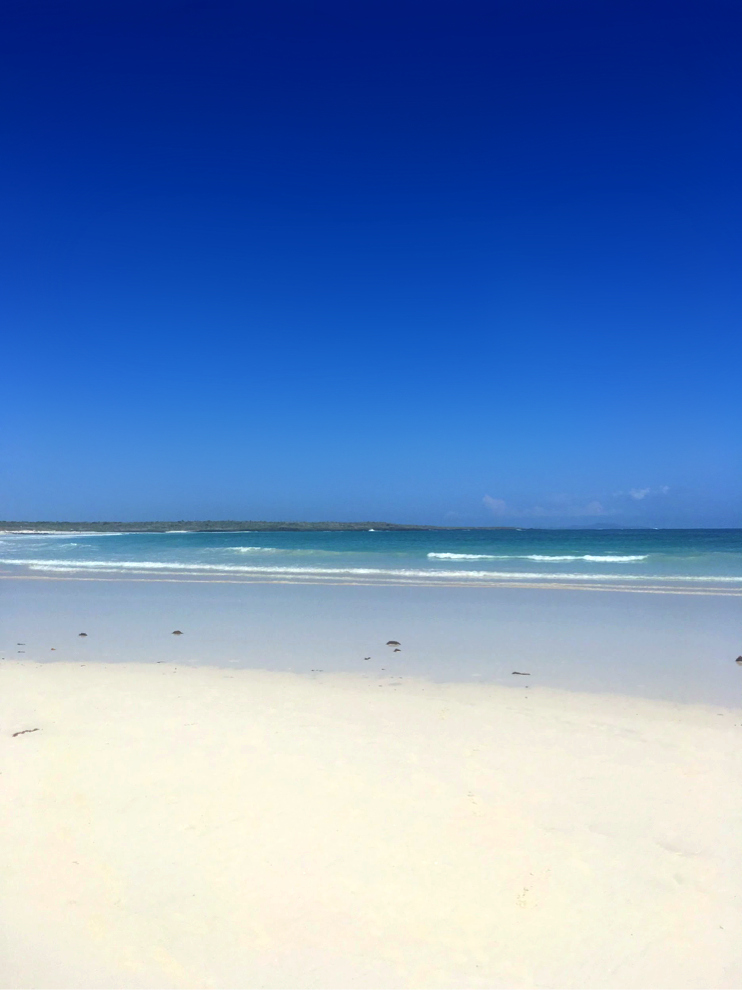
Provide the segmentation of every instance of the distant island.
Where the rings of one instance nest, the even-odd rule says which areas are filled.
[[[44,522],[0,521],[0,532],[11,533],[111,533],[220,532],[263,531],[268,532],[293,531],[428,531],[458,529],[504,530],[517,528],[500,526],[490,527],[448,527],[380,522],[279,522],[222,520],[190,521],[171,521],[119,522]]]

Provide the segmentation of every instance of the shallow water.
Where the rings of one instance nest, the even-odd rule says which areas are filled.
[[[7,573],[169,573],[226,575],[247,580],[379,584],[460,584],[545,583],[699,589],[711,587],[742,594],[742,530],[446,530],[442,531],[288,532],[125,534],[0,535],[0,569]]]
[[[742,600],[732,595],[642,594],[605,591],[524,588],[273,584],[191,577],[40,575],[0,580],[0,657],[25,662],[71,660],[82,663],[135,661],[181,665],[209,664],[311,672],[349,671],[376,679],[413,676],[448,681],[485,681],[508,684],[526,692],[540,685],[734,706],[742,705],[742,670],[733,659],[742,652]],[[386,645],[388,639],[401,642],[399,654]]]

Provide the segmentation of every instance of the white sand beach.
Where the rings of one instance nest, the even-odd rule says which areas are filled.
[[[742,815],[742,713],[728,708],[539,687],[457,684],[345,674],[311,675],[161,664],[36,663],[21,659],[0,664],[0,791],[2,795],[0,984],[9,987],[739,987],[742,982],[742,877],[739,830]]]

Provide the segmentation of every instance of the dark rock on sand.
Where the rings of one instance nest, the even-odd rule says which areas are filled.
[[[87,634],[83,632],[77,635],[79,635],[79,637],[87,637]]]
[[[392,647],[400,647],[401,645],[402,644],[397,641],[396,641],[390,640],[392,641],[387,641],[386,645]]]
[[[171,634],[179,636],[184,634],[179,630],[176,630]]]
[[[527,676],[531,676],[529,672],[524,672],[514,671],[513,670],[512,675]]]
[[[739,665],[741,665],[742,667],[742,656],[738,656],[740,657],[737,657],[735,662]]]

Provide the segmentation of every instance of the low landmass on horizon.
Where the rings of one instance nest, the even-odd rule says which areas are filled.
[[[552,529],[559,530],[635,530],[639,531],[663,529],[686,531],[677,527],[650,527],[597,523],[585,526],[560,526],[554,527],[522,526],[442,526],[372,521],[347,522],[329,521],[256,521],[218,520],[138,521],[132,522],[110,521],[87,522],[55,521],[0,521],[0,533],[93,533],[240,532],[261,532],[394,531],[513,531]],[[692,532],[701,529],[726,529],[730,527],[693,527]]]
[[[21,533],[38,532],[127,532],[136,533],[181,531],[186,532],[295,531],[319,531],[336,530],[340,531],[397,530],[437,530],[460,529],[506,530],[516,528],[499,526],[489,527],[446,527],[369,521],[365,522],[335,522],[331,521],[309,522],[285,522],[220,520],[192,521],[100,522],[38,522],[0,521],[0,531]]]

